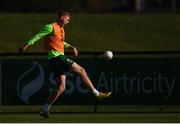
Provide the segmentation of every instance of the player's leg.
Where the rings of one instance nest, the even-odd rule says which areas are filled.
[[[48,98],[43,107],[42,111],[39,113],[46,118],[50,117],[49,116],[49,110],[51,106],[57,99],[64,91],[65,89],[65,85],[66,75],[61,75],[57,77],[56,80],[57,85],[56,88],[55,87],[49,95]]]
[[[86,85],[87,87],[88,85],[88,89],[89,88],[93,91],[95,89],[94,86],[93,86],[91,81],[88,77],[86,73],[84,68],[79,65],[75,62],[72,64],[71,70],[74,72],[78,74],[82,77],[83,81]]]
[[[49,96],[47,101],[50,105],[54,103],[59,96],[64,92],[65,88],[66,75],[61,75],[59,76],[58,76],[56,80],[58,81],[56,81],[57,83],[57,88],[55,89],[54,90],[50,95],[51,96]]]
[[[87,75],[86,71],[85,70],[85,69],[75,62],[74,62],[71,67],[71,70],[76,73],[80,75],[82,77],[83,81],[88,88],[91,89],[92,93],[96,95],[97,97],[102,98],[109,97],[111,94],[111,92],[105,93],[100,92],[96,90],[96,89],[93,85],[91,81]]]

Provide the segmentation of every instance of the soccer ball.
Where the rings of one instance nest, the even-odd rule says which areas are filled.
[[[104,53],[104,57],[109,60],[111,60],[113,57],[113,53],[110,51],[105,51]]]

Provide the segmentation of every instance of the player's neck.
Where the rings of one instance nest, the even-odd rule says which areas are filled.
[[[65,26],[63,22],[62,21],[58,21],[57,23],[60,27],[64,27]]]

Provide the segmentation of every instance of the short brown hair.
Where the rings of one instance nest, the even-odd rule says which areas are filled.
[[[61,11],[58,13],[58,17],[60,17],[66,15],[70,16],[70,12],[66,11]]]

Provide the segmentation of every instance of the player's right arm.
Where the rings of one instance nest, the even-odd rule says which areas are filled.
[[[46,25],[36,34],[29,40],[28,40],[26,44],[25,44],[17,50],[20,52],[24,52],[28,47],[32,45],[36,42],[43,38],[44,37],[53,33],[53,26],[51,24],[47,24],[49,25]]]

